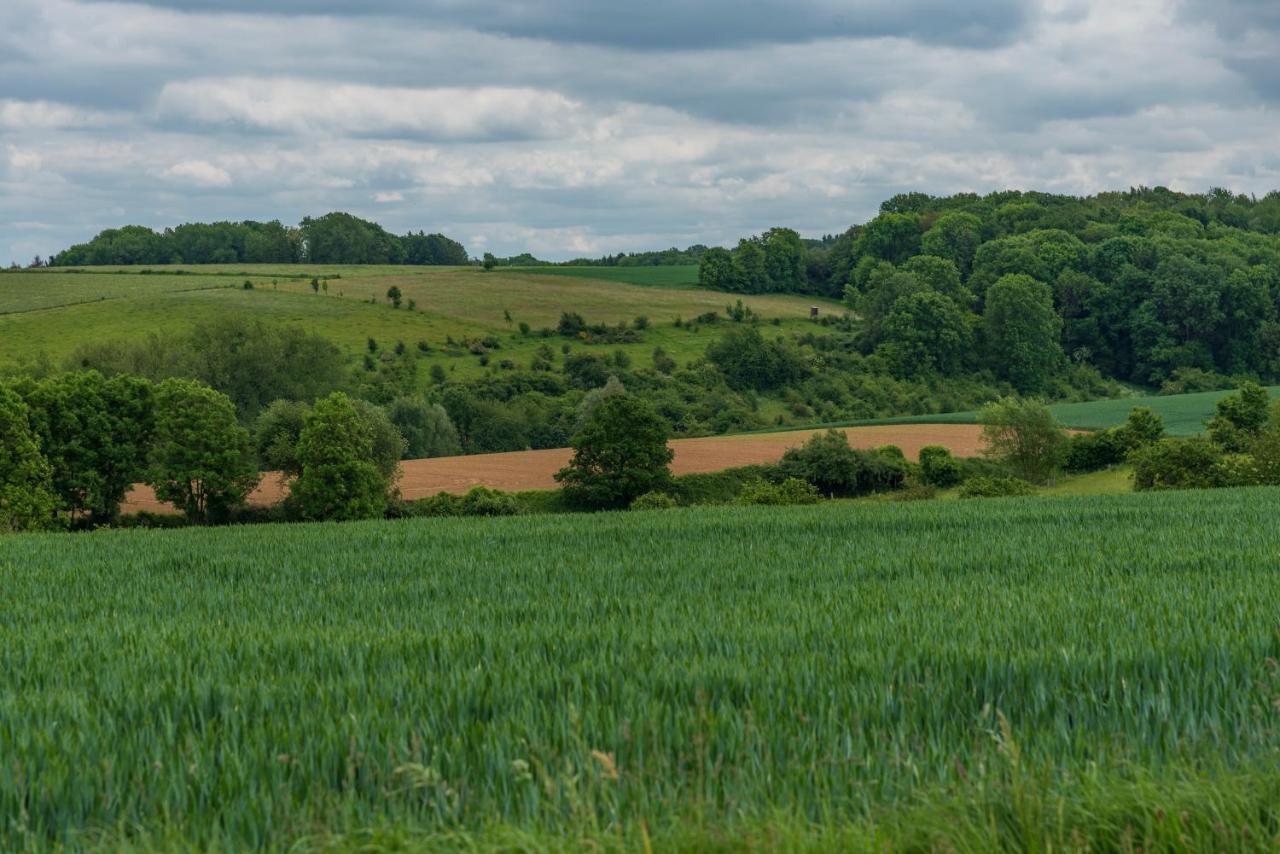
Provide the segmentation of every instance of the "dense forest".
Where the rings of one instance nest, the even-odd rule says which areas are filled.
[[[734,249],[713,248],[702,254],[699,275],[702,286],[738,293],[799,292],[841,299],[862,318],[859,351],[882,357],[896,375],[958,375],[985,367],[1025,392],[1043,392],[1064,361],[1095,366],[1104,376],[1155,387],[1196,373],[1280,378],[1280,192],[1256,199],[1217,190],[1199,196],[1146,188],[1083,198],[1016,191],[936,197],[913,192],[886,200],[878,216],[835,237],[806,242],[793,230],[779,227],[740,241]]]
[[[139,225],[105,230],[86,243],[74,246],[50,258],[50,266],[67,266],[268,263],[463,265],[470,261],[463,245],[441,234],[411,233],[401,236],[392,235],[378,224],[338,211],[318,218],[304,218],[297,228],[289,228],[276,221],[263,223],[251,221],[185,224],[159,232]]]

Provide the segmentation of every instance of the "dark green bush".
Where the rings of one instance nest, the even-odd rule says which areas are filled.
[[[960,462],[952,456],[950,450],[944,447],[935,445],[922,448],[919,454],[920,475],[925,485],[944,489],[956,486],[963,480],[963,470]]]
[[[630,509],[636,511],[670,509],[678,506],[676,499],[666,492],[649,492],[637,497],[631,504]]]
[[[806,481],[795,478],[788,478],[780,483],[771,482],[760,477],[743,483],[737,502],[744,505],[781,506],[814,504],[821,500],[818,490]]]
[[[1180,438],[1163,440],[1138,450],[1132,457],[1134,468],[1133,478],[1135,491],[1174,489],[1206,488],[1219,485],[1220,472],[1214,471],[1224,456],[1221,449],[1212,442],[1202,438]]]

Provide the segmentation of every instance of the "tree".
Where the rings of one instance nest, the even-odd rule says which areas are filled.
[[[458,433],[445,408],[439,404],[430,404],[422,396],[399,397],[387,407],[387,414],[406,442],[405,458],[412,459],[453,456],[461,454],[462,449]]]
[[[483,270],[487,272],[493,270],[497,263],[496,257],[491,252],[484,252],[482,263]]]
[[[767,342],[754,326],[742,326],[731,329],[706,349],[706,358],[724,373],[727,382],[732,388],[765,390],[784,385],[803,376],[807,372],[799,354],[782,342]]]
[[[901,268],[915,277],[922,285],[947,297],[962,308],[971,309],[975,300],[973,293],[963,286],[959,272],[955,264],[949,259],[928,255],[920,255],[910,258]]]
[[[624,393],[604,398],[572,440],[574,454],[570,464],[555,475],[557,481],[563,484],[566,501],[576,505],[593,509],[618,509],[626,507],[637,497],[649,492],[666,490],[671,482],[670,463],[674,455],[667,443],[669,427],[648,402],[633,395]]]
[[[54,527],[57,500],[53,492],[51,467],[41,453],[36,437],[30,426],[28,408],[19,395],[7,387],[0,386],[0,534],[21,531],[42,530]]]
[[[148,481],[159,499],[173,504],[192,520],[206,523],[226,520],[258,483],[258,475],[250,454],[248,432],[238,423],[234,406],[227,396],[194,380],[168,379],[157,387],[155,399],[155,438]]]
[[[397,309],[401,306],[402,300],[402,292],[398,286],[392,285],[387,292],[387,298],[392,304],[393,308]]]
[[[1058,423],[1046,405],[1038,401],[1013,397],[1006,397],[984,407],[980,412],[978,420],[982,427],[982,437],[986,445],[985,455],[1003,463],[1021,478],[1035,484],[1045,483],[1062,464],[1067,448],[1067,434]]]
[[[896,301],[884,325],[882,349],[898,367],[898,373],[906,376],[930,374],[934,372],[949,375],[958,371],[972,347],[973,335],[971,324],[965,314],[948,298],[939,293],[930,291],[909,294]]]
[[[913,255],[919,254],[921,245],[921,226],[919,216],[913,213],[882,213],[864,226],[859,239],[859,243],[862,253],[899,265]]]
[[[345,394],[336,392],[316,403],[306,419],[298,443],[298,458],[302,471],[291,491],[291,499],[305,517],[314,519],[349,520],[382,516],[386,509],[391,480],[377,464],[374,441],[368,421]]]
[[[797,232],[788,228],[772,228],[760,237],[765,253],[765,264],[771,290],[775,291],[794,292],[802,290],[806,282],[804,259],[805,253],[803,242]]]
[[[1060,366],[1063,356],[1059,342],[1062,321],[1054,311],[1052,292],[1048,286],[1025,275],[1007,275],[998,280],[988,291],[984,319],[988,357],[998,373],[1009,380],[1019,391],[1025,393],[1042,391]]]
[[[297,455],[297,445],[307,416],[311,410],[310,405],[304,402],[285,400],[278,400],[271,403],[254,422],[252,433],[253,448],[262,469],[278,471],[287,477],[297,477],[302,470]]]
[[[727,249],[717,247],[706,250],[699,263],[699,285],[706,288],[734,292],[741,291],[742,287],[732,253]]]
[[[972,213],[964,212],[956,212],[942,215],[923,236],[921,242],[922,251],[927,255],[936,256],[952,260],[962,276],[967,277],[972,267],[974,255],[982,241],[982,224],[980,219]]]
[[[1237,393],[1223,398],[1216,403],[1216,414],[1207,424],[1210,438],[1226,452],[1237,453],[1246,451],[1253,440],[1268,422],[1269,396],[1267,390],[1254,382],[1247,382],[1241,385]]]
[[[122,374],[108,379],[95,371],[61,374],[32,385],[25,398],[32,411],[31,421],[53,473],[53,486],[63,508],[75,518],[85,516],[95,523],[109,522],[118,515],[119,506],[132,484],[144,478],[154,424],[153,385],[139,378]]]

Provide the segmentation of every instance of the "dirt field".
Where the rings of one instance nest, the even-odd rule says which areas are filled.
[[[462,493],[477,485],[508,491],[519,491],[556,488],[554,473],[565,466],[571,457],[570,448],[404,461],[400,488],[404,499],[414,500],[443,492]],[[818,430],[676,440],[671,443],[675,453],[672,469],[677,474],[712,472],[738,466],[776,462],[788,448],[801,445]],[[913,460],[923,446],[943,445],[959,456],[975,456],[981,448],[980,426],[912,424],[845,428],[852,446],[866,449],[892,444],[900,447]],[[157,501],[149,488],[140,485],[130,493],[121,509],[126,513],[147,512],[172,512],[172,508]],[[285,490],[277,475],[268,474],[248,500],[255,506],[266,506],[281,500]]]

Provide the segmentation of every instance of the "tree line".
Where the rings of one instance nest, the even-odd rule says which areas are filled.
[[[471,262],[462,244],[443,235],[420,232],[396,236],[377,224],[340,211],[316,218],[307,217],[296,227],[287,227],[279,222],[240,222],[190,223],[158,231],[136,225],[104,230],[87,243],[76,245],[54,255],[48,262],[53,267],[84,266],[262,263],[388,264],[393,265],[464,265]]]
[[[709,249],[701,258],[699,277],[702,286],[738,293],[797,292],[840,299],[861,318],[860,352],[881,357],[894,373],[952,376],[985,368],[1023,392],[1044,392],[1067,363],[1093,365],[1106,377],[1147,385],[1195,382],[1207,374],[1219,388],[1226,376],[1280,377],[1280,192],[1258,199],[1216,190],[1200,196],[1146,188],[1082,198],[1017,192],[941,197],[907,193],[884,202],[877,217],[838,236],[805,242],[791,229],[778,228],[743,240],[733,249]]]

